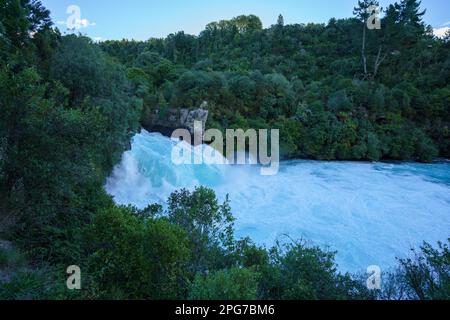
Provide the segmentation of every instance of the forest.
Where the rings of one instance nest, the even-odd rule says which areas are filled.
[[[86,36],[65,33],[54,26],[48,10],[37,0],[0,0],[0,299],[259,299],[263,300],[370,299],[450,299],[450,242],[433,247],[427,243],[411,252],[410,258],[399,257],[397,268],[383,274],[383,288],[370,291],[366,285],[367,274],[343,274],[336,265],[335,254],[301,239],[276,244],[271,248],[258,246],[249,239],[236,239],[234,232],[234,219],[229,199],[220,202],[213,190],[204,187],[174,192],[163,206],[155,204],[143,210],[116,205],[104,189],[105,180],[130,144],[131,137],[147,124],[152,114],[172,108],[197,108],[202,101],[208,101],[211,128],[280,128],[282,158],[330,160],[401,160],[429,162],[439,158],[450,158],[450,33],[443,39],[435,37],[423,20],[424,10],[418,0],[402,0],[385,8],[380,30],[367,30],[368,8],[378,2],[371,0],[359,1],[348,19],[330,19],[327,24],[285,24],[282,15],[270,28],[264,28],[259,18],[252,15],[211,23],[196,37],[180,32],[162,39],[109,41],[96,43]],[[73,264],[82,269],[82,290],[68,290],[66,268]]]
[[[407,160],[430,161],[437,157],[448,158],[450,153],[449,144],[449,39],[437,39],[422,20],[423,13],[419,1],[403,1],[387,8],[379,30],[367,30],[365,9],[377,1],[362,1],[355,10],[355,17],[342,20],[331,19],[327,25],[315,24],[285,25],[281,14],[276,24],[265,30],[257,16],[241,16],[231,20],[210,23],[198,37],[179,32],[164,39],[152,39],[146,42],[126,41],[107,41],[100,44],[101,48],[118,63],[126,67],[130,79],[143,101],[143,124],[156,108],[163,110],[168,107],[196,107],[204,100],[209,102],[212,119],[208,126],[215,128],[279,128],[283,158],[307,158],[329,160]]]

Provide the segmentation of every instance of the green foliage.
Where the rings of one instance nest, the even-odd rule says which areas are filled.
[[[25,262],[25,258],[16,250],[12,248],[8,248],[4,247],[0,244],[0,269],[7,270],[16,270],[24,266]]]
[[[51,293],[45,289],[46,285],[47,285],[45,277],[40,274],[32,272],[21,272],[16,274],[12,280],[7,283],[0,286],[0,300],[34,300],[45,299],[52,295]]]
[[[43,264],[39,265],[38,269],[30,266],[24,253],[13,247],[8,243],[0,242],[0,300],[25,300],[48,299],[61,299],[71,296],[64,291],[65,281],[63,277],[59,277],[55,271],[57,268]]]
[[[421,251],[413,250],[414,258],[400,259],[400,269],[399,273],[407,285],[408,291],[408,298],[412,299],[431,300],[450,300],[450,238],[446,244],[439,242],[437,248],[433,248],[430,244],[426,243],[419,249]]]
[[[53,28],[48,12],[38,0],[2,0],[0,9],[0,238],[13,241],[14,249],[0,247],[0,299],[371,299],[375,294],[367,292],[360,277],[339,274],[332,253],[299,242],[268,250],[257,246],[247,239],[235,240],[229,198],[220,205],[213,190],[201,187],[192,191],[180,190],[171,195],[166,206],[152,205],[143,210],[115,206],[103,189],[105,178],[117,162],[141,123],[146,125],[157,107],[162,113],[170,107],[196,107],[204,100],[209,102],[212,124],[220,128],[280,128],[282,153],[285,158],[302,157],[321,159],[387,159],[431,161],[437,156],[450,157],[449,105],[450,101],[448,39],[438,40],[426,32],[419,0],[403,0],[387,8],[382,30],[363,33],[364,45],[361,51],[361,36],[356,32],[367,17],[366,7],[375,1],[360,1],[357,19],[331,19],[328,24],[286,25],[281,15],[274,26],[264,29],[259,18],[252,15],[212,23],[197,37],[181,32],[145,42],[129,41],[110,41],[97,45],[84,36],[63,36]],[[397,273],[386,275],[386,287],[378,298],[449,299],[449,245],[440,244],[436,250],[426,243],[413,258],[401,260]],[[82,268],[82,292],[69,292],[65,286],[66,266],[75,264]]]
[[[249,269],[231,268],[231,269],[216,271],[207,275],[198,274],[195,278],[190,291],[189,299],[196,300],[255,300],[256,298],[257,289],[259,274]]]
[[[39,1],[12,1],[1,2],[0,15],[7,24],[2,35],[8,47],[2,54],[0,62],[0,122],[1,152],[0,177],[1,223],[7,226],[0,231],[5,237],[13,239],[36,259],[64,263],[81,256],[81,231],[98,208],[108,205],[111,201],[102,189],[104,179],[128,145],[130,138],[138,127],[141,102],[133,94],[123,67],[113,63],[99,48],[86,38],[74,36],[60,37],[59,33],[49,28],[51,24],[48,11],[44,9]]]
[[[5,99],[2,103],[2,131],[8,142],[4,165],[4,173],[1,186],[4,199],[3,204],[6,212],[15,213],[17,222],[16,230],[20,230],[25,226],[24,231],[20,231],[21,238],[29,244],[34,243],[36,247],[49,248],[46,244],[70,235],[55,227],[66,225],[74,227],[84,219],[78,215],[78,209],[86,206],[78,201],[88,198],[87,193],[95,186],[100,185],[101,181],[90,160],[92,150],[96,150],[96,114],[74,110],[66,110],[60,107],[54,106],[52,102],[44,98],[45,87],[40,82],[40,78],[33,69],[29,68],[13,76],[9,72],[5,74],[0,83]],[[55,245],[52,250],[60,250]],[[67,158],[73,161],[67,163]]]
[[[187,233],[192,254],[191,270],[195,273],[205,271],[219,263],[224,253],[233,243],[234,239],[233,218],[228,198],[220,206],[213,190],[204,187],[200,187],[191,192],[184,189],[173,193],[168,200],[168,204],[167,215],[170,222],[183,228]]]
[[[105,133],[99,136],[103,136],[102,150],[100,150],[105,156],[102,166],[109,171],[120,158],[121,153],[125,148],[133,133],[138,129],[138,123],[141,113],[141,101],[132,95],[130,84],[127,79],[125,69],[121,66],[110,62],[105,54],[87,38],[70,35],[63,38],[51,61],[50,75],[52,79],[61,83],[69,92],[68,107],[72,108],[75,106],[84,110],[96,110],[105,118],[100,128]]]
[[[9,261],[9,257],[7,256],[7,252],[1,248],[0,249],[0,268],[1,268],[5,267],[8,263]]]
[[[269,264],[261,266],[262,280],[260,284],[260,294],[263,299],[311,300],[367,299],[371,298],[370,294],[363,284],[363,282],[353,278],[349,275],[343,275],[338,272],[334,259],[335,253],[324,251],[318,247],[306,245],[308,244],[302,242],[288,244],[283,247],[279,246],[273,248],[270,252],[270,260]]]
[[[285,25],[282,15],[271,28],[263,29],[257,17],[241,16],[228,21],[213,22],[196,38],[180,32],[165,39],[154,39],[140,43],[125,41],[103,43],[102,48],[113,56],[141,68],[146,75],[153,100],[148,99],[149,111],[156,107],[160,92],[170,106],[194,108],[205,100],[209,102],[212,121],[218,128],[234,128],[245,124],[241,120],[258,122],[263,127],[278,127],[282,132],[281,148],[285,158],[298,157],[333,160],[378,160],[383,159],[431,161],[437,156],[446,157],[450,155],[448,142],[449,112],[447,100],[449,65],[448,44],[427,35],[419,0],[403,0],[386,8],[381,30],[367,30],[365,22],[372,13],[367,10],[378,1],[359,1],[355,11],[356,19],[331,20],[327,25],[305,24]],[[161,75],[154,71],[169,65],[172,71],[164,73],[166,82],[162,85]],[[307,106],[308,116],[299,112],[298,106]],[[143,114],[144,125],[151,113]],[[361,65],[361,55],[366,63]],[[363,39],[365,50],[361,51]]]
[[[87,240],[90,253],[88,261],[90,281],[89,286],[89,297],[102,298],[129,299],[177,299],[182,297],[186,280],[186,266],[189,256],[186,235],[180,228],[163,219],[151,220],[144,220],[135,215],[129,209],[112,207],[97,213],[87,233]]]
[[[377,293],[377,298],[384,300],[450,300],[450,251],[449,249],[450,239],[445,243],[440,242],[433,248],[429,243],[424,243],[419,250],[412,248],[412,254],[410,258],[399,259],[399,266],[395,269],[382,275],[383,286]]]
[[[42,6],[41,1],[35,0],[4,0],[0,2],[0,18],[1,24],[0,29],[1,33],[0,40],[1,49],[0,54],[0,60],[4,61],[8,60],[9,64],[19,66],[29,61],[37,59],[37,53],[34,49],[36,49],[37,41],[30,37],[30,33],[35,33],[37,39],[41,39],[42,34],[48,33],[52,23],[50,19],[50,12]]]

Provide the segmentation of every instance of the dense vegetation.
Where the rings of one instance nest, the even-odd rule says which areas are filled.
[[[116,206],[103,189],[104,180],[129,144],[130,138],[157,108],[196,106],[202,100],[209,100],[213,117],[211,127],[279,127],[282,131],[284,155],[327,159],[429,159],[449,155],[448,129],[450,93],[448,82],[450,61],[448,40],[436,40],[423,25],[417,1],[407,0],[389,8],[381,31],[367,32],[367,45],[361,54],[362,19],[331,20],[328,25],[284,25],[282,17],[270,29],[263,29],[258,17],[248,16],[210,24],[198,38],[181,33],[145,42],[108,42],[97,45],[84,36],[63,35],[52,27],[48,11],[36,0],[0,0],[0,298],[9,299],[112,299],[376,299],[441,299],[450,297],[450,250],[446,243],[435,249],[426,244],[411,259],[400,260],[398,270],[384,277],[385,285],[381,291],[368,291],[361,276],[338,273],[333,254],[301,241],[275,245],[272,249],[258,247],[248,239],[235,240],[230,202],[219,203],[213,191],[205,188],[174,192],[164,207],[153,205],[144,210]],[[77,264],[82,270],[82,291],[69,291],[66,287],[66,267]],[[365,72],[361,56],[367,61]]]
[[[156,108],[177,107],[196,107],[204,100],[209,102],[213,120],[208,126],[222,128],[280,128],[283,156],[322,159],[366,159],[370,160],[389,159],[410,159],[429,161],[438,156],[448,158],[450,154],[449,112],[450,96],[449,78],[450,72],[449,38],[439,40],[433,36],[431,27],[427,27],[422,20],[423,13],[417,0],[404,0],[387,8],[379,29],[369,30],[366,26],[366,9],[377,1],[361,0],[355,11],[355,17],[341,20],[331,19],[328,24],[303,24],[285,25],[281,15],[276,24],[264,30],[258,17],[252,16],[241,16],[232,20],[210,23],[198,37],[179,32],[164,39],[152,39],[146,42],[125,41],[107,41],[100,45],[106,52],[127,67],[128,73],[144,102],[144,122]]]

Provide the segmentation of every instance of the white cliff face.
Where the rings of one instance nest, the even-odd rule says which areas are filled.
[[[249,237],[259,244],[272,246],[276,240],[287,241],[286,235],[294,239],[302,238],[339,252],[336,259],[342,271],[365,271],[369,265],[378,265],[384,270],[396,264],[396,257],[408,257],[410,247],[418,247],[424,240],[434,244],[438,241],[445,241],[450,235],[450,163],[427,164],[404,163],[400,164],[349,162],[289,161],[281,164],[280,172],[274,176],[261,176],[258,166],[198,165],[174,165],[171,160],[173,141],[159,134],[144,131],[134,137],[131,150],[125,153],[121,164],[117,166],[106,184],[106,189],[118,204],[131,204],[141,208],[156,202],[163,204],[172,191],[182,188],[190,189],[200,185],[214,189],[221,200],[230,195],[232,211],[236,219],[236,232],[238,237]]]

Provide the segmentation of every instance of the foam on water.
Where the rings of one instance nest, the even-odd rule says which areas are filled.
[[[163,203],[174,190],[204,185],[213,188],[221,200],[229,193],[234,216],[236,220],[236,233],[238,237],[250,236],[257,243],[272,246],[277,239],[283,240],[287,234],[292,238],[304,238],[322,246],[338,251],[337,261],[341,269],[347,271],[363,271],[370,265],[378,265],[384,269],[395,265],[395,257],[406,257],[409,253],[409,249],[427,241],[433,244],[440,240],[445,241],[450,235],[450,163],[428,164],[401,164],[338,162],[290,161],[282,164],[277,176],[261,176],[257,166],[184,165],[177,166],[172,163],[171,154],[174,142],[162,135],[144,131],[135,136],[132,143],[132,149],[123,155],[122,163],[115,168],[105,187],[118,204],[132,204],[140,208],[156,202]]]

